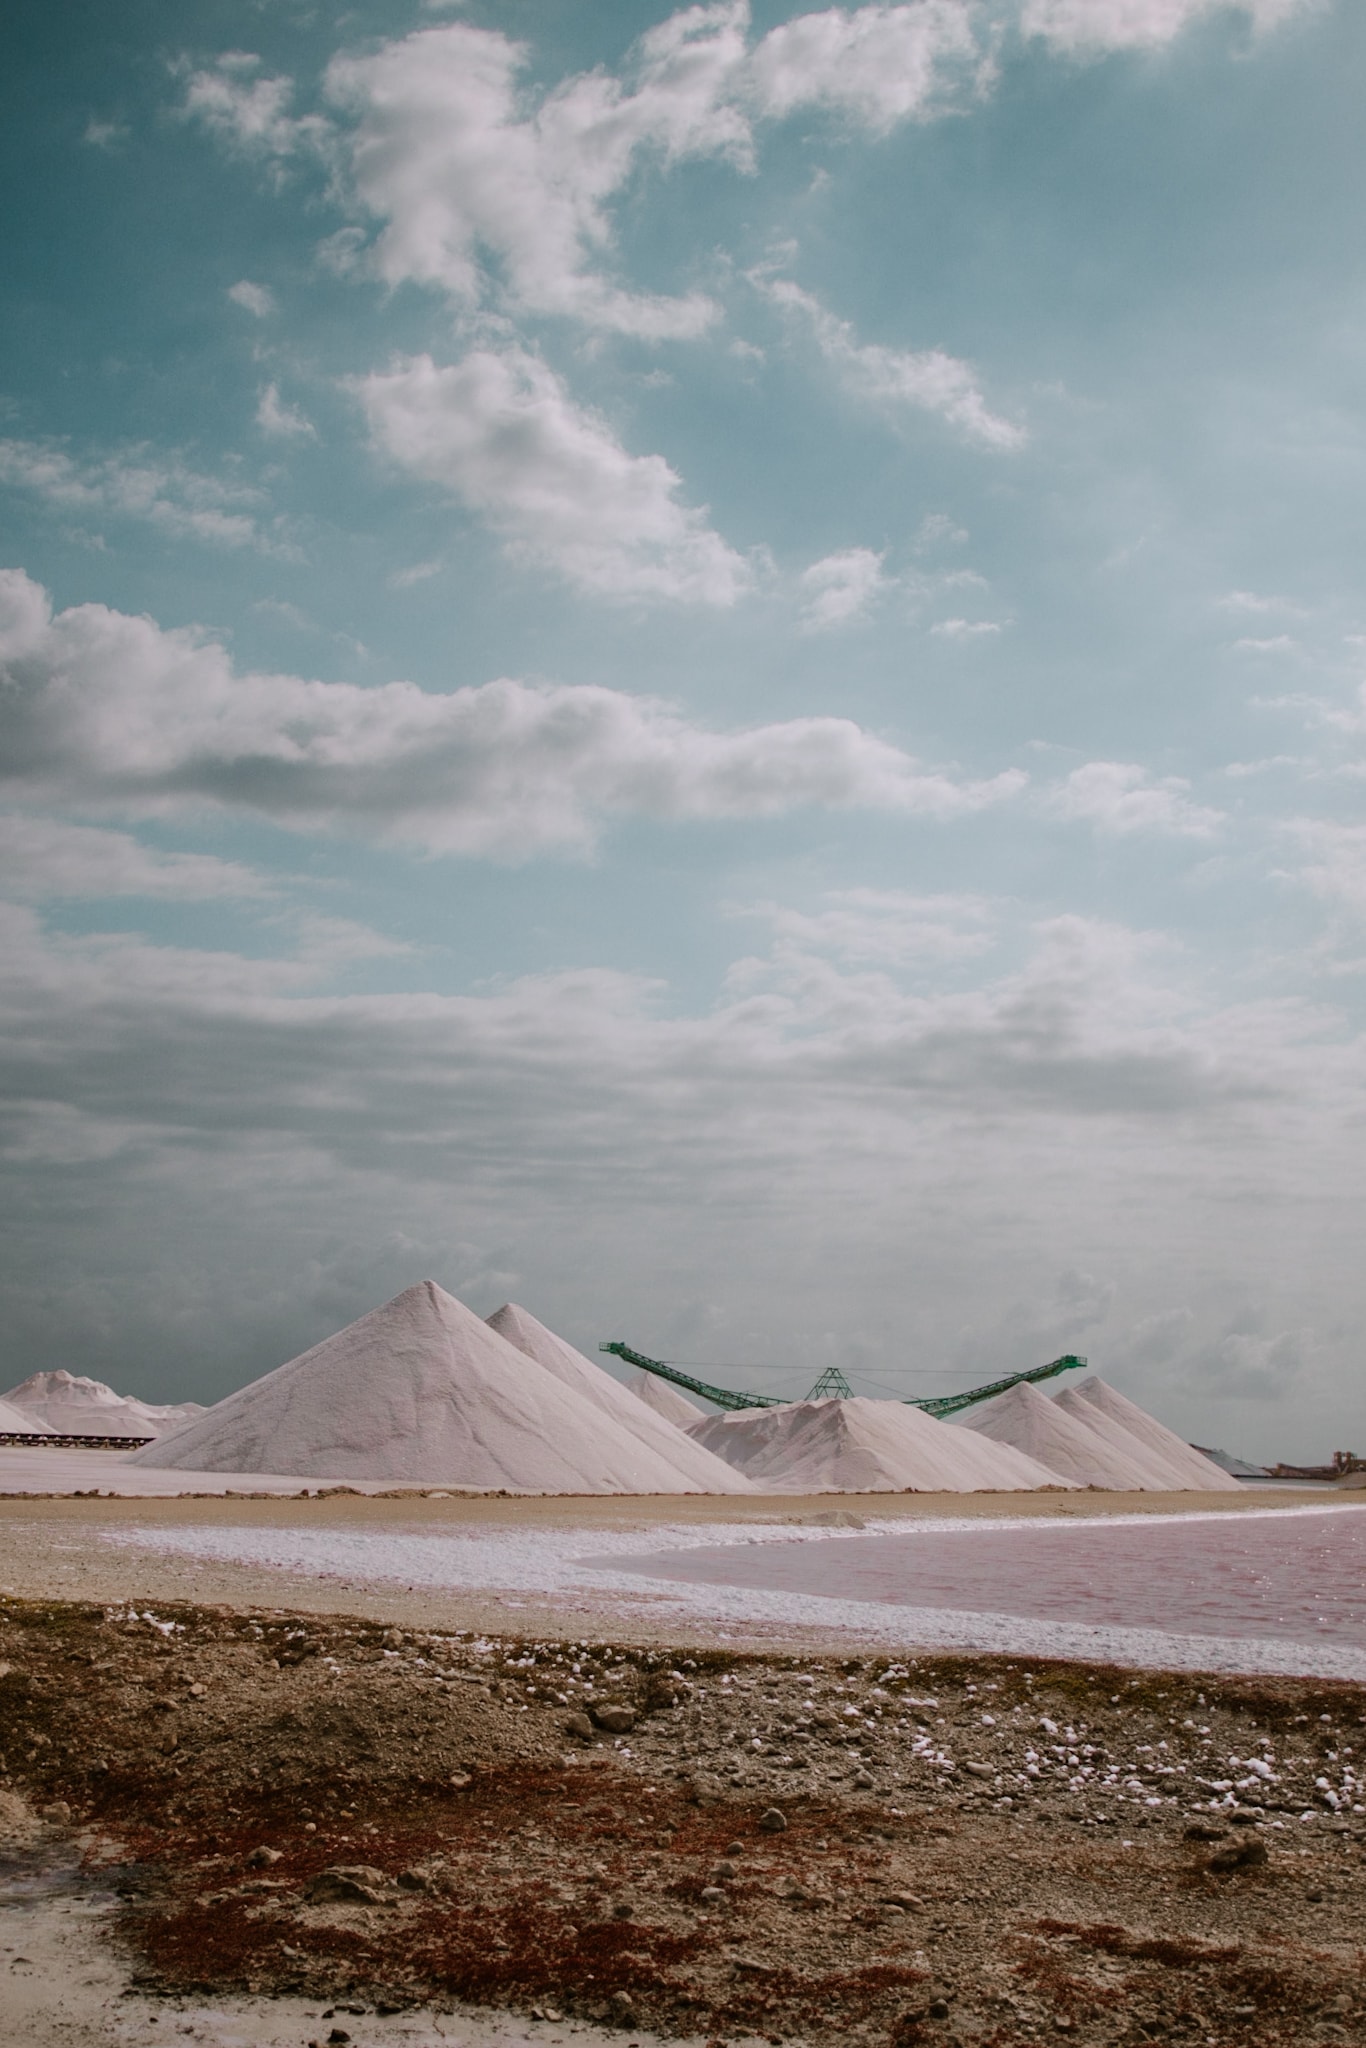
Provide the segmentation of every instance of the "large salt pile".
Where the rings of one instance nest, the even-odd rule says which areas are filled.
[[[673,1490],[718,1493],[747,1493],[752,1490],[747,1480],[676,1425],[640,1403],[626,1387],[518,1305],[506,1304],[487,1319],[489,1326],[530,1359],[554,1375],[557,1380],[597,1405],[625,1430],[633,1434],[674,1469],[678,1480]],[[698,1421],[698,1410],[689,1409],[689,1421]]]
[[[626,1384],[629,1392],[655,1412],[685,1431],[692,1428],[705,1413],[669,1383],[642,1369]]]
[[[0,1433],[15,1433],[35,1435],[45,1435],[57,1433],[40,1418],[21,1409],[7,1399],[0,1399]]]
[[[1040,1393],[1035,1386],[1021,1382],[965,1416],[962,1428],[1022,1451],[1058,1475],[1079,1486],[1121,1490],[1171,1490],[1172,1478],[1135,1440],[1128,1450]]]
[[[105,1383],[61,1369],[37,1372],[3,1397],[5,1401],[61,1434],[144,1437],[164,1435],[206,1412],[201,1403],[151,1404],[132,1396],[121,1396]]]
[[[1111,1431],[1118,1429],[1156,1455],[1171,1473],[1173,1489],[1240,1491],[1238,1480],[1098,1376],[1092,1375],[1070,1387],[1057,1397],[1056,1405],[1095,1427],[1102,1419]]]
[[[948,1427],[914,1408],[891,1401],[855,1397],[790,1403],[777,1408],[741,1410],[701,1419],[689,1433],[766,1490],[786,1492],[942,1491],[1015,1490],[1061,1485],[1060,1477],[1017,1450]]]
[[[228,1398],[180,1431],[133,1454],[130,1465],[189,1470],[278,1473],[333,1480],[389,1480],[550,1493],[669,1493],[696,1489],[636,1434],[533,1363],[475,1314],[431,1281],[424,1281]]]

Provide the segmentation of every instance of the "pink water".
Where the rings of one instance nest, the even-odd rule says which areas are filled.
[[[943,1528],[927,1522],[911,1531],[772,1543],[739,1543],[635,1558],[629,1568],[657,1578],[925,1608],[1233,1638],[1366,1646],[1366,1509],[1087,1523],[1038,1521]]]

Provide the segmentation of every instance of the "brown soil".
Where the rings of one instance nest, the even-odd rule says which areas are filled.
[[[1199,1680],[1015,1660],[760,1657],[414,1633],[359,1619],[162,1607],[151,1621],[121,1609],[11,1600],[0,1605],[0,1788],[15,1816],[64,1801],[90,1838],[89,1862],[116,1869],[146,1988],[275,1991],[389,2009],[442,1997],[712,2036],[1005,2044],[1057,2036],[1095,2043],[1163,2039],[1275,2045],[1362,2037],[1362,1816],[1350,1812],[1366,1707],[1362,1689],[1319,1682]],[[625,1734],[570,1734],[571,1718],[616,1704],[638,1716]],[[1241,1826],[1207,1811],[1215,1782],[1242,1784]],[[1248,1842],[1267,1859],[1212,1870],[1221,1852]],[[1271,1779],[1243,1775],[1247,1758],[1270,1758]]]

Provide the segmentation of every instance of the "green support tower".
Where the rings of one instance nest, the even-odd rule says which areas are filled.
[[[812,1401],[832,1397],[842,1399],[852,1398],[853,1391],[845,1376],[838,1368],[830,1367],[821,1374],[807,1398]]]

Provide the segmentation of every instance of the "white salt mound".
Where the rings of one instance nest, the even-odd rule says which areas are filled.
[[[628,1388],[518,1305],[506,1304],[487,1319],[490,1327],[561,1382],[589,1400],[668,1463],[677,1477],[672,1492],[747,1493],[753,1489],[741,1475],[690,1437],[674,1423],[639,1402]],[[689,1421],[697,1421],[699,1411],[689,1408]]]
[[[629,1392],[655,1412],[685,1431],[689,1429],[707,1414],[671,1384],[642,1369],[626,1385]]]
[[[1074,1485],[1115,1490],[1171,1490],[1171,1476],[1156,1465],[1135,1440],[1128,1449],[1107,1434],[1078,1419],[1027,1383],[1020,1383],[966,1415],[963,1426],[1000,1444],[1014,1446]]]
[[[1060,1483],[1058,1475],[1018,1451],[946,1426],[917,1409],[891,1401],[855,1397],[790,1403],[778,1408],[735,1411],[701,1419],[689,1433],[769,1492],[816,1492],[1028,1490]]]
[[[680,1490],[677,1470],[595,1404],[556,1380],[435,1283],[424,1281],[231,1396],[179,1431],[133,1454],[128,1464],[162,1469],[282,1473],[331,1480],[384,1480],[564,1494],[668,1493]]]
[[[35,1373],[3,1398],[10,1404],[44,1423],[56,1434],[151,1436],[164,1435],[206,1412],[202,1404],[191,1402],[175,1404],[151,1404],[131,1396],[121,1396],[105,1383],[61,1369]]]
[[[19,1433],[42,1435],[55,1433],[42,1419],[20,1408],[6,1398],[0,1400],[0,1433]]]
[[[1091,1375],[1059,1394],[1056,1404],[1084,1419],[1101,1415],[1156,1454],[1173,1473],[1173,1486],[1182,1489],[1240,1491],[1238,1480],[1097,1375]]]

